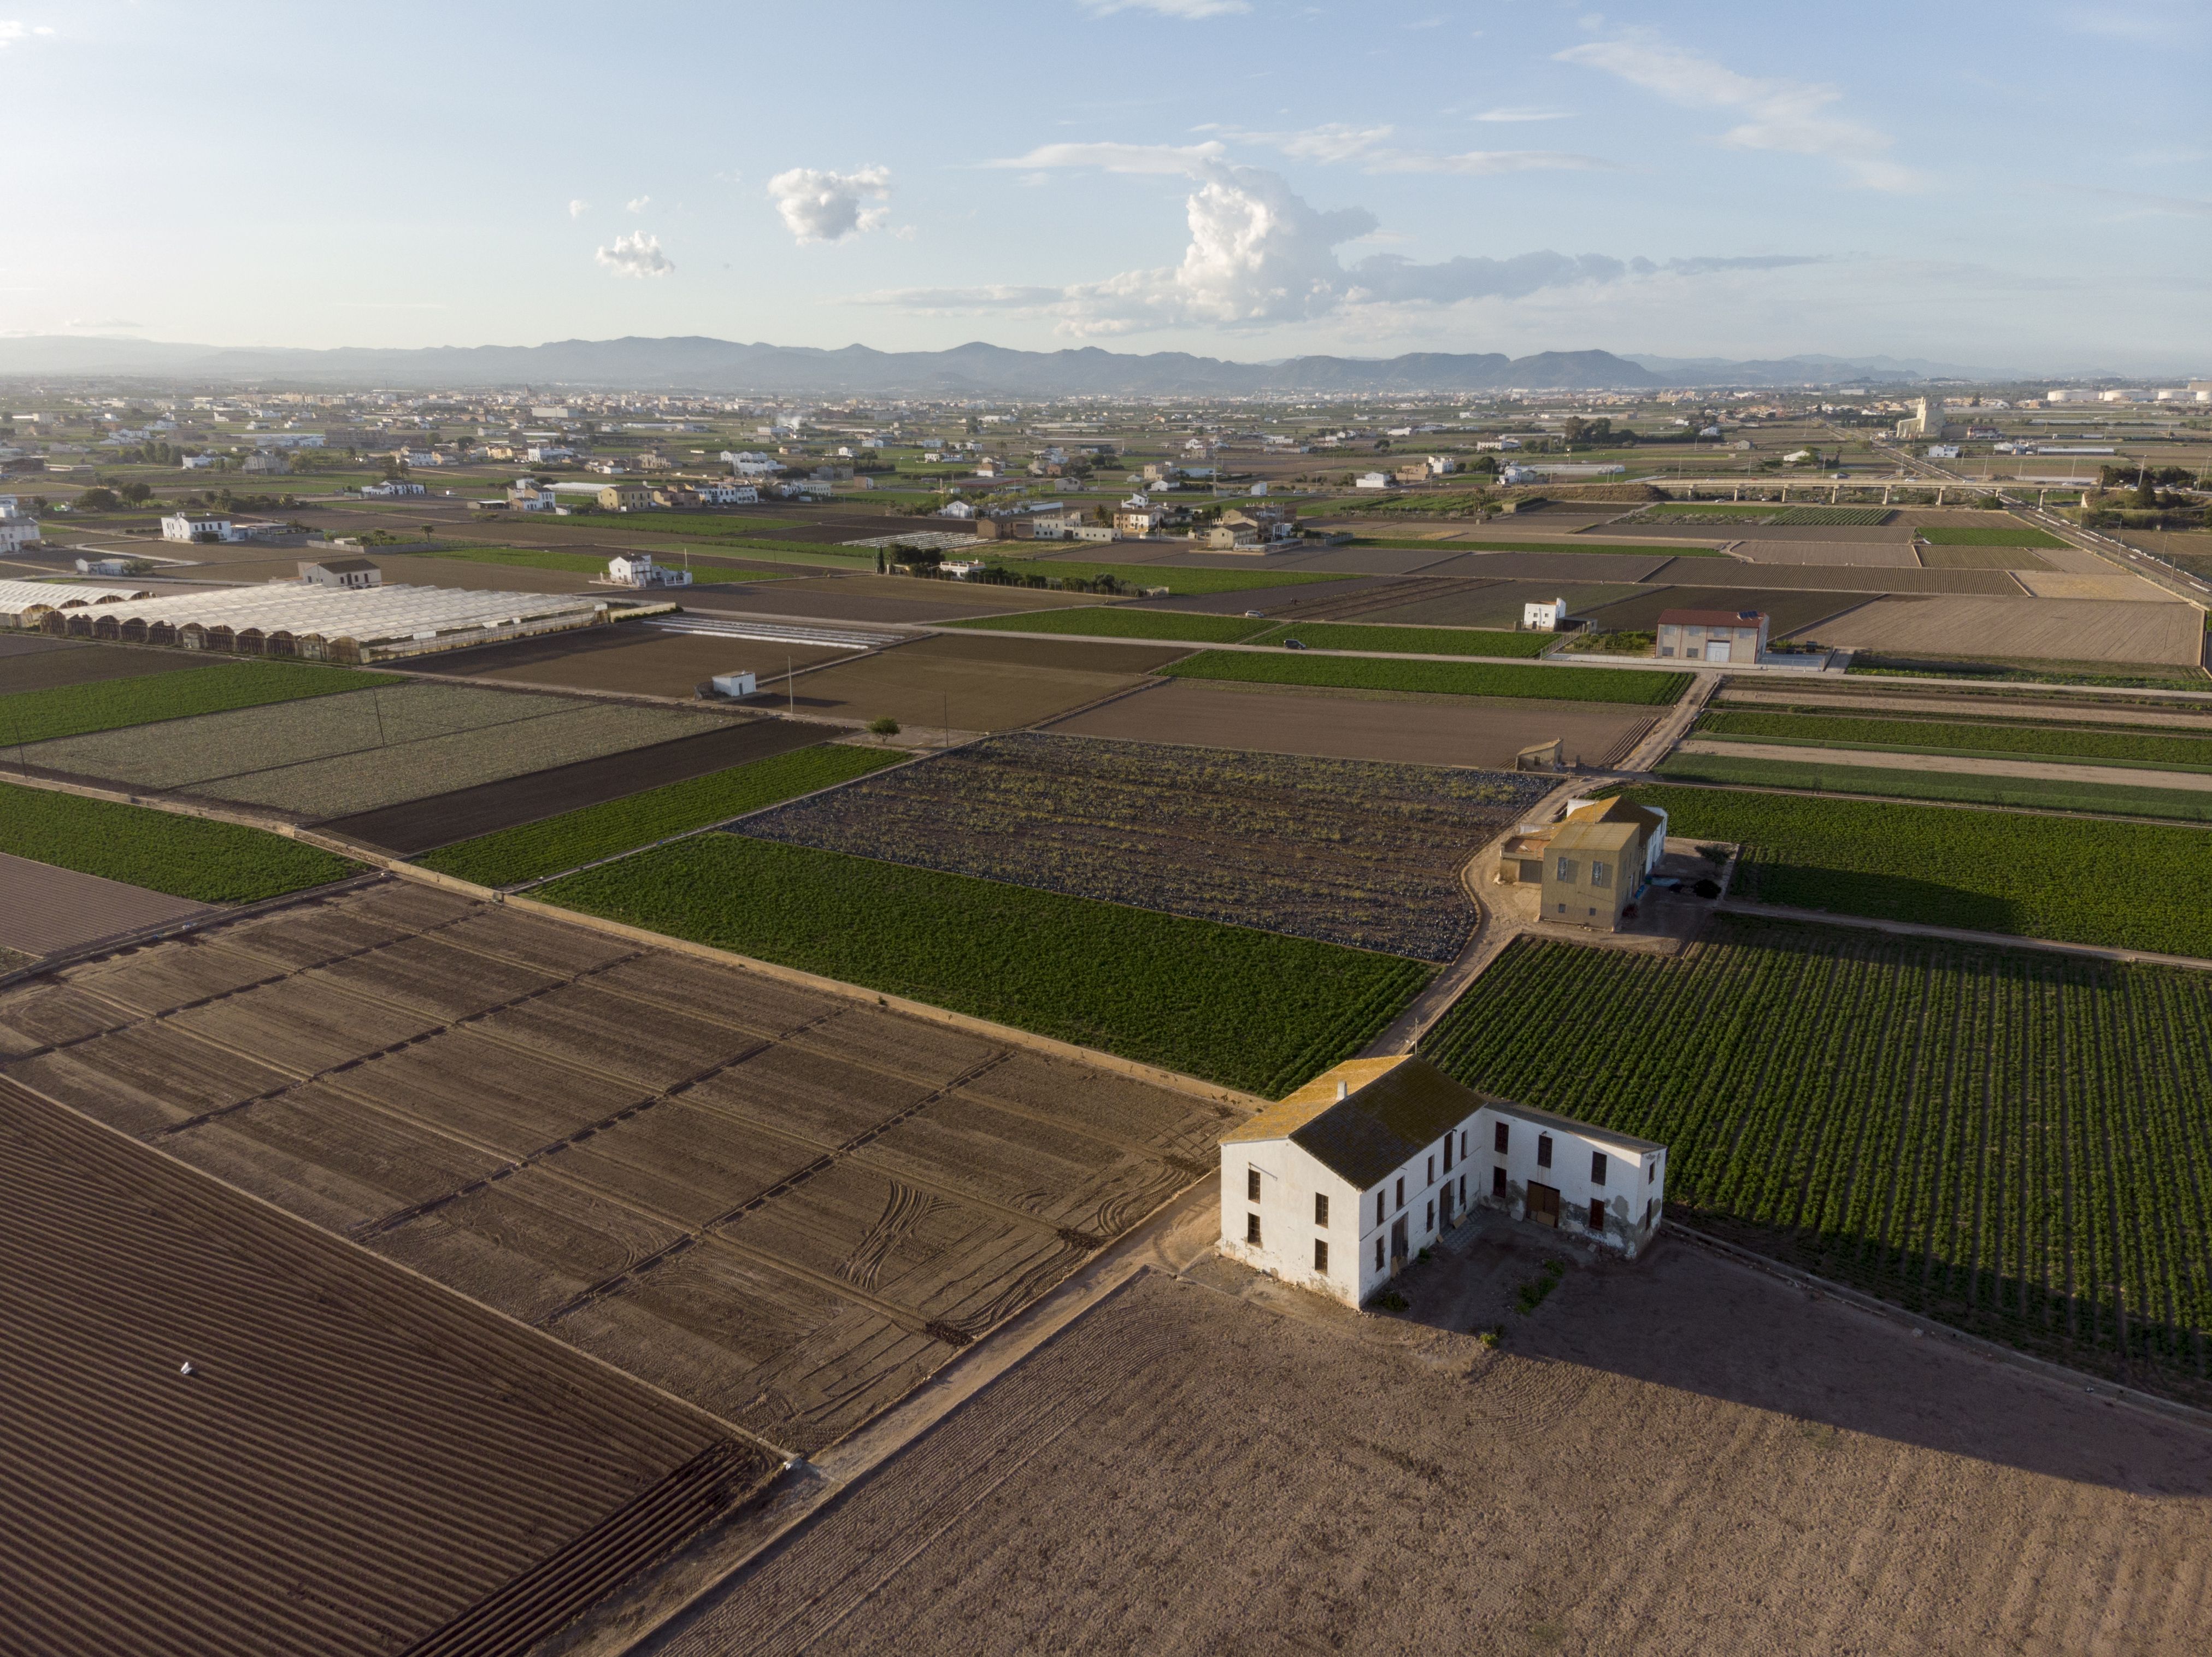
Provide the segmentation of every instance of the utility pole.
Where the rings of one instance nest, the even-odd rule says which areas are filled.
[[[793,657],[787,653],[787,711],[795,717],[795,670],[793,665]]]

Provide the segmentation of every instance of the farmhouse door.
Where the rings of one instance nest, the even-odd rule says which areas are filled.
[[[1407,1216],[1401,1215],[1393,1224],[1391,1234],[1391,1256],[1394,1268],[1406,1258],[1409,1252]]]
[[[1560,1211],[1560,1194],[1557,1189],[1540,1183],[1531,1182],[1528,1189],[1527,1219],[1556,1228],[1559,1223]]]

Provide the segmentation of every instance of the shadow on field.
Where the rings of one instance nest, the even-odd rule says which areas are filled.
[[[2136,1492],[2212,1496],[2212,1427],[2157,1417],[1960,1348],[1940,1325],[1899,1325],[1804,1291],[1663,1233],[1638,1261],[1595,1260],[1566,1236],[1486,1215],[1397,1281],[1411,1306],[1389,1317],[1464,1334],[1500,1329],[1500,1349],[1520,1357],[1594,1370],[1780,1414],[1800,1421],[1812,1443],[1831,1431],[1859,1434],[2057,1477]]]

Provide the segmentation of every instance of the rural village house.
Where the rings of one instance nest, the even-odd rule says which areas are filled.
[[[1255,1116],[1224,1139],[1221,1148],[1222,1252],[1252,1267],[1357,1307],[1379,1291],[1409,1260],[1479,1205],[1572,1232],[1633,1257],[1656,1233],[1663,1209],[1666,1148],[1652,1142],[1474,1092],[1416,1055],[1346,1061]]]

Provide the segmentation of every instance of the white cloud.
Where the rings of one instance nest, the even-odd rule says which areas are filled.
[[[590,208],[590,202],[581,198],[574,198],[568,202],[567,210],[572,221],[578,219]]]
[[[55,32],[51,27],[29,25],[19,21],[0,21],[0,49],[36,37],[52,36]]]
[[[1253,132],[1224,129],[1231,138],[1269,147],[1293,158],[1325,163],[1357,162],[1369,174],[1419,173],[1490,176],[1540,170],[1612,170],[1613,164],[1591,155],[1552,150],[1485,150],[1449,154],[1401,147],[1389,143],[1395,129],[1387,125],[1359,127],[1333,122],[1297,132]]]
[[[921,312],[1016,311],[1053,319],[1062,333],[1081,336],[1126,333],[1177,326],[1248,330],[1331,316],[1377,306],[1450,304],[1473,299],[1517,298],[1546,289],[1668,276],[1694,277],[1812,262],[1792,257],[1686,259],[1666,263],[1540,252],[1502,259],[1464,257],[1427,265],[1379,253],[1347,267],[1337,256],[1338,246],[1376,235],[1378,222],[1363,208],[1318,210],[1292,192],[1279,174],[1206,161],[1189,168],[1195,186],[1185,203],[1190,239],[1181,263],[1060,288],[1011,287],[896,290],[865,298]]]
[[[651,198],[649,195],[641,195],[625,203],[625,210],[633,214],[640,213],[649,204]]]
[[[885,205],[863,207],[863,201],[885,202],[889,197],[890,175],[887,168],[877,165],[848,174],[808,168],[793,168],[771,178],[767,189],[783,222],[799,244],[836,241],[878,228],[888,218],[890,209]]]
[[[1080,0],[1085,9],[1100,17],[1126,11],[1144,11],[1167,17],[1192,21],[1216,16],[1244,14],[1252,10],[1249,0]]]
[[[640,231],[626,236],[617,236],[612,246],[598,247],[595,257],[598,263],[623,276],[639,278],[664,277],[676,267],[661,250],[656,237]]]
[[[1479,121],[1494,123],[1521,123],[1542,122],[1566,119],[1568,112],[1502,107],[1482,112],[1472,118]]]
[[[72,318],[64,320],[60,326],[64,331],[104,332],[125,331],[143,331],[145,326],[132,320],[113,318],[94,320]]]
[[[1554,54],[1557,60],[1598,69],[1685,107],[1729,109],[1749,118],[1722,136],[1722,142],[1735,148],[1819,156],[1836,161],[1856,184],[1872,188],[1904,191],[1921,185],[1921,174],[1882,155],[1893,142],[1890,135],[1859,122],[1825,113],[1843,96],[1833,85],[1743,76],[1709,58],[1668,45],[1643,31],[1618,39],[1573,46]]]
[[[1058,143],[1042,146],[1021,156],[984,162],[986,168],[1028,170],[1061,168],[1094,168],[1115,173],[1182,174],[1221,158],[1226,152],[1223,143],[1210,140],[1194,146],[1133,144],[1110,142]]]

